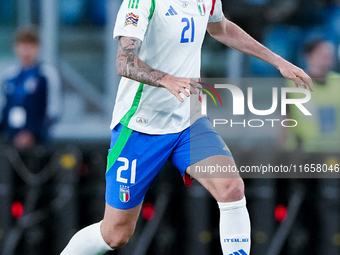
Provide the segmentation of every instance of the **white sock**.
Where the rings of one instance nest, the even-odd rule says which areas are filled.
[[[220,210],[220,238],[223,254],[224,255],[250,255],[250,221],[248,212],[246,206],[245,196],[242,200],[234,202],[230,202],[224,203],[218,202]]]
[[[102,222],[98,222],[80,230],[73,236],[68,244],[65,248],[60,255],[99,255],[103,254],[108,251],[113,250],[104,240],[101,234],[100,227]]]

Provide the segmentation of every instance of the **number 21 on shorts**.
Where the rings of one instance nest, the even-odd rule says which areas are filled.
[[[129,161],[128,159],[123,157],[120,157],[116,160],[124,163],[124,165],[120,166],[117,171],[117,175],[116,180],[117,182],[121,182],[127,184],[129,179],[121,177],[122,172],[128,170],[129,168]],[[130,184],[134,184],[136,180],[136,167],[137,159],[134,159],[131,163],[131,171],[130,180]]]

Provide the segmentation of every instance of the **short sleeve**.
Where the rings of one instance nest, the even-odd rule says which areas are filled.
[[[214,7],[213,5],[212,13],[210,13],[209,19],[209,23],[220,22],[222,20],[223,14],[222,5],[221,0],[216,0]]]
[[[145,33],[147,29],[148,24],[152,5],[152,0],[123,0],[123,2],[118,12],[118,13],[114,30],[113,36],[114,40],[121,36],[134,37],[139,39],[143,41]]]

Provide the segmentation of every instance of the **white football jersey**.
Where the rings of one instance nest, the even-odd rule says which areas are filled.
[[[122,36],[138,38],[143,41],[139,55],[140,59],[153,68],[177,77],[200,78],[201,56],[201,49],[208,22],[218,22],[222,20],[222,11],[221,0],[123,0],[116,22],[114,32],[114,39]],[[120,82],[119,86],[111,124],[112,130],[119,122],[132,129],[143,133],[156,134],[177,133],[190,126],[193,121],[201,116],[201,109],[198,94],[192,95],[188,98],[184,96],[184,103],[180,101],[166,89],[143,84],[123,77]]]

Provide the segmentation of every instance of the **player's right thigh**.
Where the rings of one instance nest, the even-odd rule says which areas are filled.
[[[136,132],[119,124],[112,130],[111,147],[108,157],[108,162],[106,176],[106,206],[104,220],[101,228],[104,239],[112,248],[118,247],[124,244],[133,233],[140,210],[141,204],[148,189],[153,186],[161,169],[176,145],[176,142],[181,134],[152,135]]]
[[[118,209],[113,207],[106,203],[104,218],[101,227],[101,231],[103,238],[108,245],[112,248],[118,248],[122,246],[127,243],[129,239],[132,235],[135,229],[136,224],[141,208],[141,203],[137,206],[130,209]]]

